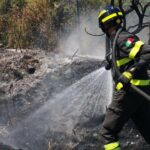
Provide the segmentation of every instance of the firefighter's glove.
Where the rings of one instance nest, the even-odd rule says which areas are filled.
[[[128,71],[124,72],[123,73],[119,78],[118,82],[116,86],[116,88],[118,91],[122,89],[127,90],[130,86],[130,80],[132,79],[132,75],[131,72],[126,72]]]

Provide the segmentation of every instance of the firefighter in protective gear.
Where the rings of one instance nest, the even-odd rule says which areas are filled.
[[[118,135],[121,130],[125,124],[129,119],[132,119],[136,126],[139,131],[147,142],[150,143],[150,103],[143,97],[131,89],[130,86],[132,84],[139,87],[142,90],[148,94],[150,94],[150,80],[147,71],[148,65],[150,61],[150,46],[143,43],[136,35],[132,34],[127,31],[122,26],[123,18],[123,14],[119,9],[109,5],[107,5],[104,10],[100,12],[98,17],[99,21],[99,26],[105,34],[106,34],[110,37],[112,44],[117,32],[121,27],[122,29],[117,38],[116,46],[117,56],[117,66],[119,70],[122,74],[120,77],[116,77],[115,72],[114,74],[113,66],[111,66],[114,83],[114,90],[111,104],[108,107],[104,121],[102,126],[101,133],[105,143],[104,148],[106,150],[120,150],[120,145]]]

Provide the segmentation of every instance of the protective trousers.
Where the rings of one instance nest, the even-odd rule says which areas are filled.
[[[150,102],[146,100],[145,99],[145,98],[130,89],[131,90],[125,91],[124,90],[116,91],[114,90],[112,103],[110,105],[107,110],[104,122],[101,130],[101,134],[104,140],[105,144],[111,143],[115,141],[118,141],[118,134],[121,130],[126,122],[131,118],[135,124],[139,131],[148,143],[150,143]],[[150,88],[144,87],[141,89],[143,90],[147,93],[150,94]]]

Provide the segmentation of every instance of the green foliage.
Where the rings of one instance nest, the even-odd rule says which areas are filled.
[[[26,0],[12,0],[11,3],[11,5],[16,6],[21,9],[25,6],[26,2]]]
[[[36,45],[36,47],[41,47],[41,45],[48,45],[41,48],[49,49],[53,49],[56,47],[58,39],[59,39],[61,35],[61,34],[66,31],[64,29],[68,26],[72,26],[74,21],[72,18],[76,15],[76,5],[73,6],[69,4],[64,1],[56,0],[13,0],[7,1],[9,0],[3,0],[3,3],[1,0],[0,7],[3,13],[1,13],[0,18],[0,42],[3,42],[8,47],[21,48],[25,48],[30,47]],[[42,41],[46,42],[43,44],[40,42]]]
[[[3,13],[7,13],[11,6],[11,0],[1,0],[0,3],[0,13],[5,14]]]

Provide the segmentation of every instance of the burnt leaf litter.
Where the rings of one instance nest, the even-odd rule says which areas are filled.
[[[39,149],[35,146],[36,148],[34,149],[34,144],[31,139],[32,147],[28,146],[27,147],[28,143],[23,143],[21,147],[17,147],[11,143],[3,141],[8,133],[12,129],[25,119],[32,114],[41,107],[48,101],[49,97],[52,97],[66,88],[78,81],[83,77],[87,75],[97,69],[101,68],[101,61],[94,58],[74,56],[74,58],[52,53],[46,54],[38,50],[33,52],[31,51],[24,51],[20,52],[12,50],[0,50],[0,83],[1,81],[0,90],[0,117],[1,115],[0,124],[0,150],[98,150],[102,150],[102,141],[100,135],[100,129],[104,118],[104,114],[98,117],[91,117],[88,121],[84,122],[80,120],[72,130],[71,134],[63,132],[49,130],[39,138]],[[120,134],[121,144],[123,150],[149,150],[150,146],[146,144],[146,143],[139,133],[134,125],[130,119]],[[26,130],[24,127],[23,135]]]

